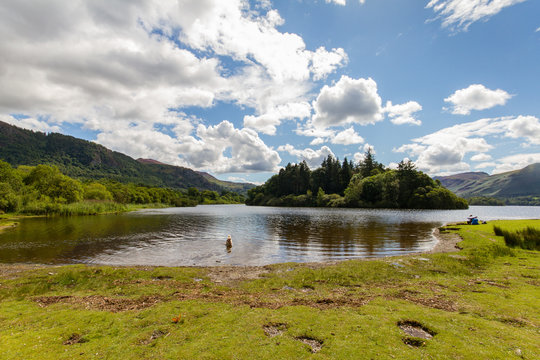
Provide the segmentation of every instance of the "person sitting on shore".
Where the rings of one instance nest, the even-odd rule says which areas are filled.
[[[467,224],[473,224],[473,221],[477,223],[475,224],[478,224],[478,217],[471,214],[467,219]]]

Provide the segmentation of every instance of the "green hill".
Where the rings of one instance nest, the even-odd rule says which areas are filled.
[[[491,176],[485,173],[467,173],[435,178],[441,181],[444,186],[458,195],[466,198],[477,197],[491,197],[504,200],[507,204],[540,205],[540,163],[536,163],[528,166],[520,170],[497,174]]]
[[[136,160],[124,154],[110,150],[96,143],[56,133],[48,134],[22,129],[0,121],[0,158],[14,166],[46,164],[58,166],[63,173],[71,177],[82,179],[94,179],[109,178],[125,183],[133,183],[177,189],[186,189],[190,187],[195,187],[201,190],[207,190],[220,191],[224,190],[245,193],[255,185],[248,184],[239,184],[221,181],[206,173],[202,174],[188,168],[164,164],[156,161],[144,159]]]

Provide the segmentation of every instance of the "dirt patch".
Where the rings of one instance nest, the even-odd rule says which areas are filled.
[[[506,285],[504,285],[494,280],[484,279],[474,279],[476,280],[471,280],[467,283],[470,285],[475,285],[485,284],[496,287],[507,289],[510,287]]]
[[[282,335],[285,330],[286,332],[287,328],[287,324],[283,323],[270,323],[263,326],[263,329],[266,335],[267,336],[271,338],[277,336]]]
[[[516,327],[524,327],[529,324],[525,321],[520,319],[514,318],[497,318],[496,320],[505,324],[507,324]]]
[[[0,264],[0,277],[8,279],[15,279],[20,276],[24,275],[28,271],[47,268],[59,267],[53,265],[31,264]]]
[[[83,337],[79,334],[77,333],[73,333],[68,339],[63,342],[63,345],[71,345],[81,343],[85,343],[89,341]]]
[[[398,327],[408,336],[403,338],[402,341],[406,344],[413,347],[420,347],[426,345],[426,340],[431,340],[437,333],[424,325],[417,321],[413,320],[404,320],[397,323]]]
[[[417,338],[428,340],[432,339],[437,333],[418,322],[413,320],[404,320],[397,323],[398,327],[404,332],[408,335]]]
[[[154,330],[150,336],[150,337],[141,341],[140,342],[141,345],[147,345],[151,343],[155,340],[159,338],[168,336],[169,332],[167,332],[163,330]]]
[[[113,313],[134,310],[141,310],[147,308],[164,301],[163,297],[155,295],[151,296],[144,296],[136,299],[107,297],[98,295],[91,296],[82,297],[70,296],[51,296],[37,297],[33,299],[39,306],[44,307],[59,303],[65,303],[74,305],[89,310],[97,310],[113,312]]]
[[[401,299],[405,300],[428,307],[446,311],[451,312],[458,312],[458,305],[447,297],[447,296],[440,294],[428,297],[423,294],[418,292],[405,289],[397,293],[398,294],[387,296],[391,299]]]
[[[438,240],[437,244],[430,250],[425,253],[441,253],[454,252],[460,249],[457,244],[463,240],[457,233],[447,232],[447,230],[454,229],[459,229],[457,228],[436,228],[433,232],[433,236]]]
[[[225,285],[229,285],[245,280],[251,280],[261,278],[265,274],[269,273],[272,270],[266,266],[220,266],[218,267],[213,267],[209,268],[208,276],[212,282],[217,283],[222,283]]]
[[[310,352],[312,353],[316,353],[322,349],[323,341],[313,338],[304,336],[302,337],[297,337],[296,339],[301,342],[309,346],[310,348]]]

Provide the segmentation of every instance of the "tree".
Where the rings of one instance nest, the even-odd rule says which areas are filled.
[[[365,178],[374,175],[378,173],[384,172],[384,165],[376,161],[371,147],[369,147],[365,153],[363,161],[359,165],[359,171],[361,175]]]
[[[93,200],[112,200],[112,195],[103,184],[97,183],[93,182],[95,183],[91,183],[84,186],[84,199]]]
[[[79,201],[83,198],[83,190],[82,185],[80,182],[62,174],[56,166],[39,165],[32,169],[32,170],[24,180],[25,183],[38,191],[40,195],[48,196],[55,201],[71,203]]]

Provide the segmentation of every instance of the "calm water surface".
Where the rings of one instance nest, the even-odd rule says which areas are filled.
[[[214,205],[191,208],[175,208],[140,211],[128,214],[62,218],[39,218],[23,219],[18,227],[0,233],[0,262],[10,263],[21,262],[46,263],[88,263],[118,265],[161,265],[165,266],[196,265],[208,266],[225,264],[240,265],[259,265],[282,262],[305,262],[396,255],[427,250],[434,246],[436,241],[432,234],[433,229],[447,222],[462,221],[470,214],[478,215],[482,220],[507,219],[527,219],[540,217],[540,207],[472,207],[468,210],[436,211],[292,208],[248,207],[241,205]],[[234,245],[230,252],[226,251],[225,240],[230,233]]]

